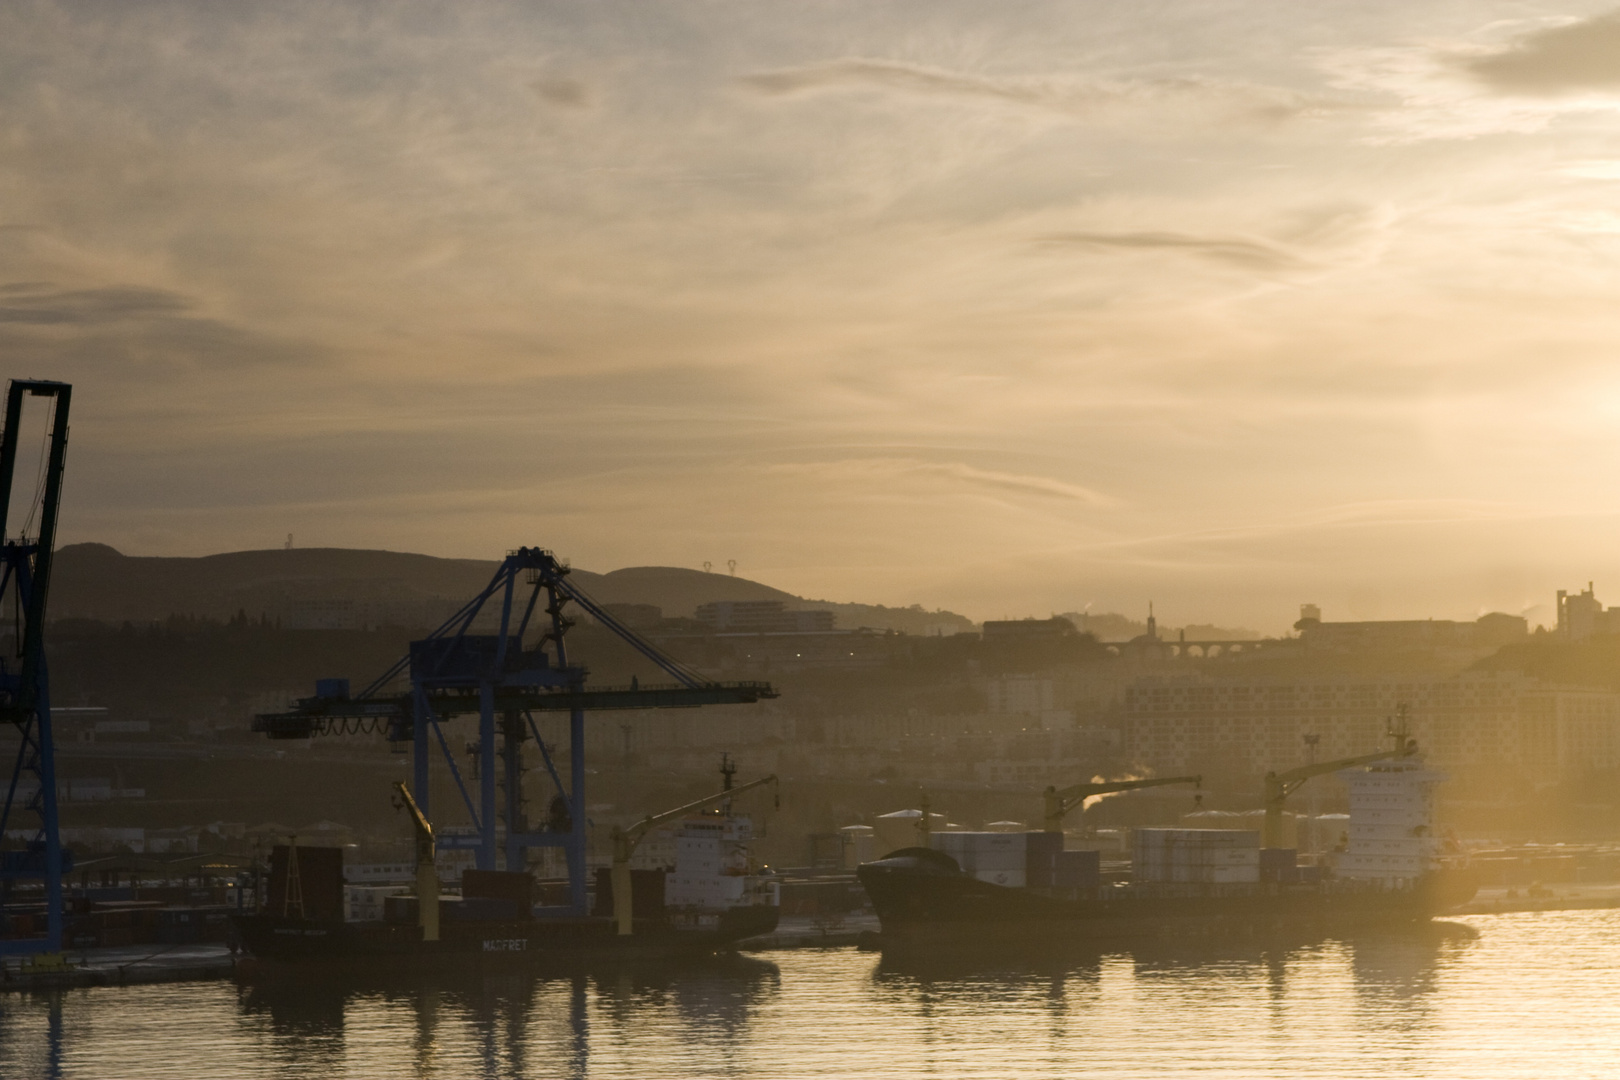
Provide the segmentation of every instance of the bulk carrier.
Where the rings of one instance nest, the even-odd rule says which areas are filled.
[[[1299,866],[1294,849],[1264,845],[1259,831],[1198,829],[1138,829],[1134,837],[1130,881],[1104,881],[1097,851],[1065,851],[1061,828],[1037,833],[933,833],[922,843],[860,866],[857,872],[881,921],[880,945],[887,952],[925,954],[948,948],[1039,944],[1105,947],[1170,938],[1210,938],[1271,933],[1317,935],[1426,921],[1472,898],[1476,877],[1458,857],[1448,856],[1432,825],[1433,789],[1444,777],[1425,768],[1413,745],[1403,740],[1399,751],[1300,770],[1297,782],[1335,767],[1350,790],[1350,818],[1345,847],[1321,866]],[[1275,845],[1281,800],[1292,788],[1287,775],[1268,777],[1268,841]]]

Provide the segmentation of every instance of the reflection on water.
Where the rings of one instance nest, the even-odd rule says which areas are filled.
[[[1076,1040],[1109,1036],[1127,1015],[1139,1032],[1151,1032],[1149,1047],[1160,1051],[1208,1045],[1211,1058],[1221,1052],[1215,1044],[1244,1038],[1268,1046],[1274,1063],[1286,1062],[1304,1031],[1329,1032],[1341,1020],[1361,1034],[1410,1033],[1425,1025],[1429,999],[1439,991],[1442,962],[1479,936],[1471,926],[1453,922],[1337,940],[1306,943],[1240,939],[1148,943],[1125,951],[1059,952],[1047,949],[883,958],[872,972],[876,998],[888,1004],[911,1009],[929,1049],[950,1046],[954,1029],[1014,1010],[1041,997],[1045,1053],[1033,1055],[1034,1043],[1021,1044],[1034,1066],[1073,1061]],[[1242,1014],[1246,1022],[1220,1033],[1177,1029],[1181,1019],[1199,1012],[1228,1018]],[[1388,1062],[1412,1061],[1401,1054]],[[1245,1065],[1261,1068],[1258,1057]]]
[[[471,1065],[473,1076],[589,1076],[592,1041],[622,1043],[635,1040],[637,1025],[653,1014],[678,1024],[689,1042],[701,1042],[720,1055],[746,1031],[752,1008],[778,985],[777,965],[747,956],[730,956],[678,968],[642,966],[550,976],[517,973],[343,985],[272,982],[246,987],[239,992],[239,1015],[254,1024],[278,1069],[269,1075],[342,1075],[353,1066],[357,1045],[375,1052],[410,1049],[410,1076],[457,1075]]]
[[[1620,1006],[1610,1006],[1609,989],[1620,977],[1620,913],[1616,912],[1568,912],[1495,917],[1317,943],[1219,941],[1078,955],[996,955],[905,963],[851,950],[783,952],[764,960],[741,957],[687,969],[643,968],[543,976],[517,975],[410,983],[336,986],[199,984],[100,989],[0,998],[0,1076],[86,1078],[197,1075],[244,1077],[802,1077],[806,1076],[947,1077],[1108,1074],[1111,1080],[1193,1074],[1298,1078],[1392,1076],[1466,1078],[1601,1075],[1620,1047]]]

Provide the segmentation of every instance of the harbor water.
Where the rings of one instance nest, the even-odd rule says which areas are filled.
[[[786,951],[749,955],[679,970],[645,969],[538,977],[498,976],[458,983],[307,987],[241,986],[229,981],[100,988],[0,996],[0,1076],[23,1078],[233,1077],[237,1078],[526,1077],[540,1078],[1069,1077],[1467,1078],[1611,1077],[1620,1063],[1620,910],[1584,910],[1474,916],[1413,930],[1307,943],[1235,943],[1081,956],[936,960],[922,966],[898,965],[854,949]]]

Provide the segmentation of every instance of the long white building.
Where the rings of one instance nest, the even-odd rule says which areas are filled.
[[[1549,779],[1588,769],[1620,766],[1620,696],[1610,691],[1547,684],[1517,673],[1467,672],[1457,676],[1182,676],[1142,678],[1124,692],[1124,746],[1132,760],[1155,770],[1257,774],[1302,763],[1304,735],[1318,735],[1317,761],[1359,754],[1385,747],[1385,722],[1406,704],[1411,732],[1436,767],[1447,771],[1508,763],[1532,778]]]

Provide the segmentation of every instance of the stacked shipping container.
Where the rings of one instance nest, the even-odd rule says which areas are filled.
[[[1138,882],[1214,883],[1246,883],[1260,881],[1260,833],[1247,830],[1172,829],[1138,829],[1135,835],[1133,849],[1133,879]]]
[[[1062,833],[1028,831],[1012,833],[973,832],[940,832],[930,836],[931,847],[954,858],[965,874],[993,884],[1044,890],[1066,890],[1097,887],[1100,880],[1100,854],[1096,851],[1064,851]]]

